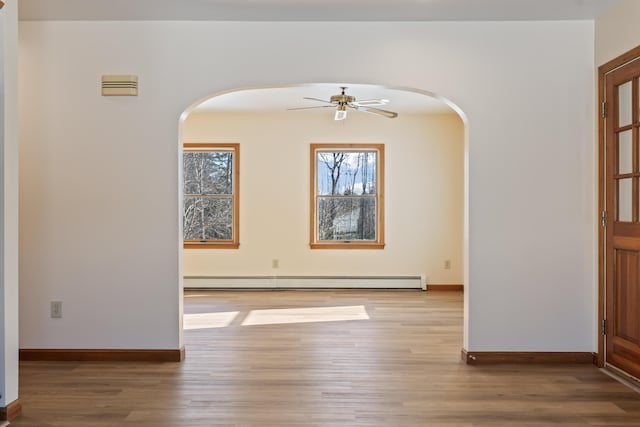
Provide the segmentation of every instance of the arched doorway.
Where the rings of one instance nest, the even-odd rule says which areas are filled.
[[[407,287],[442,285],[461,287],[466,281],[466,156],[466,119],[461,110],[450,102],[426,91],[370,85],[333,83],[241,88],[217,93],[195,102],[182,115],[180,125],[180,144],[239,144],[240,154],[240,236],[239,247],[231,251],[193,247],[183,250],[185,288],[202,288]],[[325,142],[358,143],[372,142],[385,144],[387,159],[385,171],[387,181],[385,223],[388,243],[383,251],[336,251],[330,254],[309,249],[310,189],[309,144]],[[392,119],[359,112],[349,112],[346,120],[334,121],[334,108],[306,108],[320,106],[314,99],[328,99],[344,85],[358,99],[390,99],[383,108],[400,112],[398,118]]]

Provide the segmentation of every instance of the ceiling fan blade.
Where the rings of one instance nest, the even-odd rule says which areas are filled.
[[[386,99],[369,99],[367,100],[362,100],[354,101],[353,103],[354,105],[363,106],[379,106],[386,105],[390,101]]]
[[[310,97],[303,97],[303,99],[310,100],[312,100],[325,103],[332,105],[335,105],[329,101],[324,100],[322,99]]]
[[[288,110],[302,110],[309,109],[324,108],[335,107],[332,105],[324,105],[320,106],[305,107],[291,108],[286,109]]]
[[[398,116],[398,113],[386,110],[376,108],[372,107],[363,106],[355,105],[355,110],[381,115],[388,118],[394,118]]]

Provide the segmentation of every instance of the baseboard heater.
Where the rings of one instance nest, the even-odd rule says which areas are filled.
[[[310,289],[359,288],[366,289],[421,289],[426,290],[426,276],[184,276],[184,289],[289,289],[293,288]]]

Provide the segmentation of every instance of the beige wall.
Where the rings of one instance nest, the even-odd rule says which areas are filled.
[[[196,113],[189,116],[183,128],[183,141],[188,142],[240,142],[240,196],[240,250],[190,249],[184,251],[184,276],[236,276],[293,275],[298,276],[427,275],[428,283],[463,283],[463,167],[464,129],[460,118],[456,114],[433,115],[401,115],[395,120],[354,112],[343,122],[333,121],[331,112],[324,114],[311,114],[304,112],[282,113]],[[385,191],[386,205],[385,220],[386,246],[384,250],[310,250],[309,244],[309,143],[384,143],[386,156]],[[451,260],[452,269],[444,269],[444,260]],[[279,259],[278,270],[272,268],[272,259]]]
[[[640,20],[640,1],[636,0],[621,0],[621,1],[597,19],[595,23],[595,52],[596,66],[599,66],[633,48],[640,45],[640,25],[638,24]]]

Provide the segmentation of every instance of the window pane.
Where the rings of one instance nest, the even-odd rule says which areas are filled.
[[[318,202],[318,238],[320,241],[343,240],[376,240],[376,199],[373,197],[319,197]]]
[[[233,194],[233,152],[190,152],[186,151],[183,156],[184,168],[184,194]]]
[[[628,130],[618,134],[618,174],[632,173],[632,130]]]
[[[618,109],[619,113],[618,122],[618,126],[623,126],[628,125],[632,123],[632,82],[630,81],[618,87]]]
[[[632,179],[630,178],[618,180],[618,221],[628,222],[632,221]]]
[[[372,151],[360,152],[318,152],[316,157],[317,159],[317,195],[351,195],[376,194],[377,189],[376,184],[377,174],[376,167],[377,153]]]
[[[231,197],[186,197],[184,201],[184,240],[232,240],[233,214],[233,205]]]

